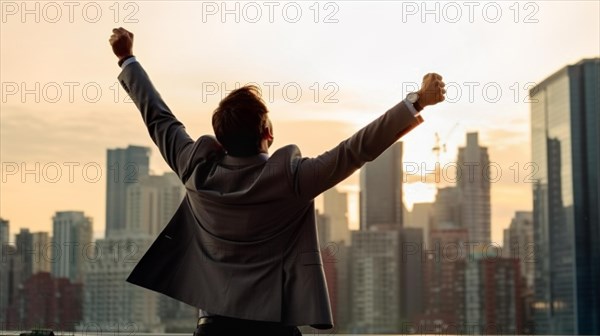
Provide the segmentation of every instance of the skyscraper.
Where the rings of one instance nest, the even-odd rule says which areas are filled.
[[[331,240],[330,239],[330,235],[331,219],[329,215],[320,213],[317,209],[316,213],[317,233],[319,241],[319,245],[322,250],[326,249],[328,244]]]
[[[534,287],[535,278],[536,248],[534,241],[533,218],[533,213],[529,211],[517,211],[514,216],[509,227],[504,231],[503,255],[518,260],[520,268],[520,273],[523,278],[522,285],[523,289],[521,291],[523,303],[523,324],[526,328],[524,329],[525,333],[534,331],[526,329],[534,326],[533,317]]]
[[[461,223],[460,213],[461,207],[461,201],[459,195],[459,191],[457,187],[437,188],[436,198],[433,207],[433,212],[432,229],[446,229],[461,228]]]
[[[339,191],[335,187],[328,190],[323,193],[324,209],[324,214],[328,215],[330,219],[329,239],[335,242],[344,241],[345,245],[350,243],[350,230],[349,230],[347,213],[348,209],[347,194]]]
[[[150,148],[131,145],[126,148],[109,149],[107,152],[107,171],[106,206],[106,227],[105,236],[107,237],[113,234],[119,234],[119,232],[125,229],[126,221],[126,191],[127,187],[138,182],[140,179],[149,175],[149,162]]]
[[[432,228],[433,221],[434,217],[434,203],[414,203],[413,208],[411,212],[409,212],[409,219],[405,219],[403,225],[406,228],[421,228],[423,231],[422,235],[423,243],[424,247],[426,247],[428,242],[429,233]]]
[[[141,177],[138,182],[129,186],[126,191],[125,206],[126,220],[124,230],[120,230],[122,234],[127,233],[139,232],[154,236],[158,235],[166,225],[179,206],[185,194],[185,188],[175,173],[171,172],[159,176],[153,175]]]
[[[404,227],[401,232],[401,246],[400,250],[401,268],[401,277],[400,281],[401,291],[401,316],[404,321],[412,321],[424,312],[423,263],[422,257],[423,249],[423,228],[410,228]]]
[[[600,259],[600,221],[599,217],[600,167],[600,58],[582,60],[576,64],[563,67],[530,90],[531,103],[532,159],[536,166],[532,177],[534,237],[536,249],[535,282],[535,301],[534,308],[536,333],[557,334],[600,334],[600,269],[597,264]]]
[[[335,328],[334,332],[339,333],[348,329],[348,325],[351,320],[351,299],[349,270],[350,262],[348,256],[351,240],[347,214],[348,208],[347,197],[347,193],[341,192],[334,187],[328,190],[324,193],[324,215],[317,214],[317,222],[320,227],[322,218],[328,228],[325,239],[321,238],[321,232],[323,228],[319,228],[319,235],[322,254],[329,262],[324,261],[324,268],[332,306],[332,313],[334,314]]]
[[[68,278],[71,282],[78,283],[83,281],[83,269],[88,257],[92,257],[90,251],[94,252],[94,249],[88,249],[92,242],[93,234],[93,226],[91,217],[86,217],[83,211],[61,211],[56,213],[53,219],[53,235],[52,239],[53,245],[52,268],[52,275],[56,278]]]
[[[469,240],[482,245],[488,245],[491,241],[491,211],[490,176],[494,173],[490,171],[490,163],[487,148],[479,146],[478,137],[478,133],[467,133],[467,142],[465,147],[459,148],[457,164],[461,175],[456,177],[458,190],[460,199],[460,225],[468,230]]]
[[[395,226],[398,230],[402,228],[403,199],[402,192],[402,180],[403,176],[402,163],[402,142],[397,142],[391,146],[378,157],[374,160],[365,164],[362,168],[360,174],[360,226],[361,230],[366,230],[371,226],[381,224]]]
[[[10,240],[9,235],[9,221],[4,219],[0,218],[0,246],[5,246],[9,241]]]
[[[8,307],[9,289],[9,276],[10,266],[8,257],[9,253],[9,221],[4,219],[0,218],[0,323],[4,320],[6,308]],[[2,324],[0,324],[0,329],[2,328]]]
[[[533,288],[534,284],[534,265],[535,257],[534,253],[533,226],[533,214],[529,211],[517,211],[514,216],[509,227],[504,230],[504,239],[503,248],[505,252],[505,256],[518,259],[521,270],[521,275],[525,277],[527,288]]]
[[[27,229],[21,229],[19,233],[16,236],[17,252],[19,256],[22,268],[21,269],[22,274],[21,277],[22,281],[26,281],[30,277],[35,274],[41,272],[50,272],[50,266],[52,259],[52,248],[48,232],[38,232],[32,233]]]

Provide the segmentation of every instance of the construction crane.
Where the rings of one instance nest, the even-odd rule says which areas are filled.
[[[441,165],[440,156],[440,152],[446,153],[446,144],[449,137],[459,124],[457,121],[447,133],[443,139],[440,139],[439,133],[435,131],[435,140],[433,148],[432,146],[432,151],[436,156],[435,171],[436,169],[436,184],[439,184],[441,180],[439,177]]]

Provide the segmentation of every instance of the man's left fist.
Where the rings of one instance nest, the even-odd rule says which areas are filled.
[[[110,38],[109,41],[112,47],[114,53],[120,60],[128,56],[132,56],[132,50],[134,34],[121,27],[112,30],[113,33]]]

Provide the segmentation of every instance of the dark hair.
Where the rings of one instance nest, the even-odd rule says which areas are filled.
[[[233,91],[223,99],[213,113],[212,118],[212,124],[217,139],[223,146],[229,155],[238,156],[251,156],[259,153],[261,140],[262,140],[265,128],[268,124],[267,108],[261,97],[259,88],[253,85],[247,85]]]

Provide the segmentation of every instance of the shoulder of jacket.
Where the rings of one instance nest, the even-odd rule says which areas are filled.
[[[295,156],[301,156],[301,152],[299,147],[297,145],[293,144],[288,144],[278,149],[271,155],[272,157],[280,155],[285,155],[294,157]]]
[[[213,153],[213,152],[217,154],[225,152],[223,147],[216,138],[215,136],[211,135],[202,135],[197,139],[196,144],[197,146],[201,147],[204,154]]]
[[[206,168],[206,164],[213,163],[226,154],[222,146],[213,135],[203,135],[198,138],[192,146],[189,161],[181,177],[182,180],[185,184],[189,178],[199,167]]]
[[[302,157],[300,149],[297,145],[293,144],[289,144],[278,149],[270,156],[269,160],[280,161],[285,161],[290,162],[294,166],[296,161],[297,163]]]

